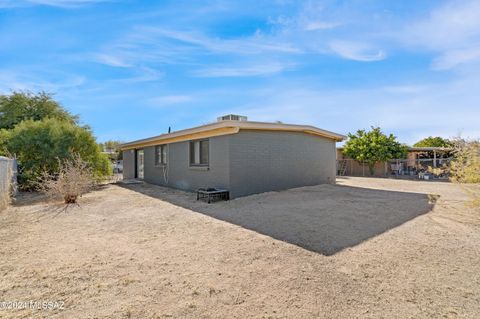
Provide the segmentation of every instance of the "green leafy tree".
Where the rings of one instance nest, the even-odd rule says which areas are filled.
[[[453,147],[453,143],[449,140],[441,137],[434,137],[430,136],[419,141],[412,146],[417,147],[440,147],[449,148]]]
[[[117,141],[109,140],[103,143],[100,143],[100,144],[103,148],[104,151],[110,151],[108,150],[116,151],[121,143],[122,142]]]
[[[114,161],[123,159],[122,158],[122,153],[119,147],[123,142],[111,140],[102,143],[98,143],[103,152],[106,152],[110,159]]]
[[[368,165],[371,175],[375,173],[374,169],[376,162],[383,162],[398,158],[402,158],[406,157],[407,147],[399,143],[394,135],[387,135],[383,133],[379,127],[372,127],[371,131],[359,130],[354,134],[348,133],[349,138],[344,147],[344,154],[360,163],[365,163]]]
[[[78,117],[71,114],[67,111],[56,101],[52,98],[52,94],[41,92],[35,94],[28,92],[14,92],[9,95],[0,95],[0,129],[13,129],[15,126],[23,121],[28,120],[38,121],[47,118],[54,118],[77,124],[78,120]]]
[[[45,173],[54,174],[59,171],[59,161],[69,160],[73,154],[77,154],[90,165],[93,173],[97,177],[102,177],[111,174],[111,165],[107,157],[102,153],[91,132],[88,128],[78,126],[68,121],[50,118],[39,121],[28,120],[20,123],[11,130],[3,130],[0,134],[0,151],[17,157],[20,167],[19,180],[19,184],[22,189],[31,189],[39,177]]]

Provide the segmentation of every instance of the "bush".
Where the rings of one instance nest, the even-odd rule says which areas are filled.
[[[463,183],[480,183],[480,141],[468,141],[461,139],[457,139],[454,143],[454,159],[451,164],[451,178],[454,182]]]
[[[451,179],[453,182],[470,184],[473,183],[480,183],[480,140],[468,141],[462,139],[458,139],[454,141],[455,148],[454,153],[454,159],[451,163],[451,170],[450,168]],[[465,191],[472,197],[472,204],[477,207],[480,207],[480,185],[469,186],[465,185],[464,186]]]
[[[0,153],[2,151],[17,157],[19,165],[18,181],[20,189],[25,190],[31,190],[35,185],[35,183],[45,172],[49,174],[55,174],[59,172],[61,162],[72,158],[72,154],[78,154],[82,159],[88,163],[95,178],[102,178],[111,174],[111,165],[108,159],[100,150],[90,130],[84,127],[80,127],[73,123],[57,119],[49,118],[39,121],[28,120],[17,124],[13,130],[0,132]]]
[[[95,179],[90,165],[77,154],[73,154],[70,158],[63,161],[59,161],[59,169],[58,174],[51,174],[47,172],[44,172],[38,184],[38,189],[49,197],[53,199],[61,198],[67,204],[76,203],[79,197],[93,189]]]

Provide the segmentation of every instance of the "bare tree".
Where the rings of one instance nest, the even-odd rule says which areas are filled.
[[[92,190],[95,184],[95,179],[91,168],[88,163],[83,160],[78,154],[73,154],[70,159],[59,161],[59,172],[55,174],[44,173],[38,184],[38,189],[52,199],[62,199],[67,204],[76,203],[79,197]]]

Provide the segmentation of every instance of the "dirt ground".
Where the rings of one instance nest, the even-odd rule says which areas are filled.
[[[16,205],[0,213],[0,318],[360,318],[480,318],[480,213],[467,206],[468,198],[459,186],[447,183],[365,178],[341,178],[336,186],[322,185],[256,195],[213,204],[196,202],[194,194],[148,185],[109,185],[82,198],[79,206],[64,207],[54,203],[47,203],[35,195],[22,195]],[[53,309],[11,309],[14,302],[58,302]]]

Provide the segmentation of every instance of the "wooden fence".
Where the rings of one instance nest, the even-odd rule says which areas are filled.
[[[448,174],[451,158],[442,158],[440,159],[405,159],[393,160],[386,162],[378,162],[375,166],[373,175],[371,175],[368,165],[351,159],[343,159],[337,160],[337,176],[363,176],[407,178],[419,178],[426,179],[425,176],[429,177],[432,179],[448,179]]]

